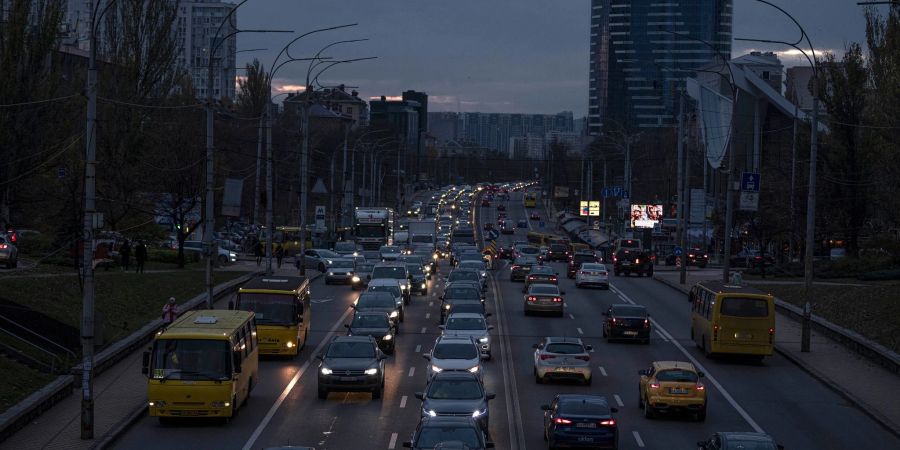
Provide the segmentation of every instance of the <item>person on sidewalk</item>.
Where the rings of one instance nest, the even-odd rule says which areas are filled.
[[[162,309],[162,318],[165,326],[169,325],[179,316],[180,312],[178,306],[174,297],[170,297],[168,301]]]
[[[277,260],[277,267],[280,269],[282,266],[282,264],[284,256],[284,248],[282,244],[278,243],[276,246],[274,253]]]
[[[264,249],[263,244],[261,241],[257,241],[257,242],[254,248],[254,254],[256,258],[256,263],[258,267],[261,265],[262,259],[265,254],[265,250]]]
[[[135,249],[136,269],[136,273],[144,273],[144,265],[148,257],[147,249],[143,242],[144,241],[139,241]]]
[[[122,265],[124,271],[128,271],[130,266],[131,252],[131,247],[129,242],[126,238],[123,243],[120,247],[119,252],[121,257]]]

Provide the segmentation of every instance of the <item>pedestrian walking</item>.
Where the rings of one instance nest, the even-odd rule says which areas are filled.
[[[148,256],[147,249],[143,242],[144,241],[139,241],[135,249],[136,269],[136,273],[144,273],[144,265],[146,261]]]
[[[257,242],[254,249],[254,254],[256,257],[256,262],[257,266],[260,266],[265,252],[264,249],[263,244],[261,241],[257,241]]]
[[[124,272],[129,270],[131,255],[131,247],[129,242],[126,238],[123,243],[120,247],[119,252],[121,257],[122,265]]]
[[[170,297],[168,301],[162,309],[162,317],[163,321],[166,326],[170,325],[180,314],[178,306],[174,297]]]
[[[282,244],[278,243],[275,250],[275,254],[277,261],[277,266],[279,269],[281,268],[284,256],[284,249]]]

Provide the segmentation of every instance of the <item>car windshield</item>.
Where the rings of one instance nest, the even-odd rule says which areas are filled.
[[[372,278],[403,279],[407,278],[406,268],[401,266],[383,266],[379,267],[376,267],[373,269]]]
[[[328,250],[317,250],[317,255],[318,253],[319,257],[326,258],[339,258],[342,256],[341,255],[332,251]]]
[[[239,296],[239,309],[241,310],[254,312],[257,324],[276,325],[291,325],[296,323],[297,318],[295,312],[296,311],[295,302],[295,295],[279,294],[255,293],[241,293]]]
[[[555,275],[555,272],[553,268],[545,266],[540,266],[532,269],[530,275]]]
[[[334,245],[334,252],[347,252],[351,253],[356,251],[356,244],[351,242],[339,242]]]
[[[723,450],[776,450],[777,446],[773,443],[749,439],[745,439],[729,437]]]
[[[438,379],[431,382],[428,387],[427,396],[432,399],[445,399],[468,400],[481,399],[483,395],[479,380],[474,379],[454,380],[444,380]]]
[[[334,342],[330,345],[325,357],[332,358],[375,358],[375,349],[372,343],[368,342]]]
[[[515,260],[514,264],[520,266],[529,266],[536,265],[536,261],[532,258],[520,258]]]
[[[592,255],[579,255],[577,254],[573,256],[573,260],[576,265],[582,263],[595,260],[595,257]]]
[[[357,309],[376,308],[393,308],[397,306],[393,296],[381,295],[366,295],[364,294],[359,297],[357,304]]]
[[[738,317],[768,317],[768,301],[765,299],[750,298],[732,297],[726,297],[721,301],[720,311],[722,315]]]
[[[698,380],[698,376],[694,371],[679,369],[666,369],[668,370],[663,370],[657,373],[656,378],[658,381],[679,382],[695,382]]]
[[[460,426],[427,426],[422,428],[414,447],[426,449],[433,448],[440,443],[453,441],[463,443],[468,448],[482,448],[477,432],[474,427]]]
[[[386,328],[390,327],[388,318],[386,315],[366,314],[364,315],[359,315],[355,316],[351,324],[351,328]]]
[[[355,271],[358,272],[370,272],[374,269],[374,264],[370,263],[362,262],[358,262],[355,267]]]
[[[566,246],[561,244],[554,244],[549,247],[550,251],[557,252],[565,252],[566,250]]]
[[[523,247],[518,249],[519,252],[523,254],[531,255],[540,253],[540,249],[533,247]]]
[[[472,288],[456,287],[451,287],[446,290],[444,294],[445,298],[460,299],[480,299],[480,294],[477,290]]]
[[[400,297],[401,293],[400,287],[396,285],[370,285],[367,292],[386,292],[390,294],[395,297]]]
[[[420,263],[412,263],[411,264],[407,264],[407,269],[410,274],[415,275],[424,275],[424,272]]]
[[[478,261],[465,261],[460,263],[458,267],[463,268],[482,270],[484,269],[484,265],[482,262]]]
[[[530,294],[543,295],[559,295],[559,290],[555,286],[549,285],[532,285],[529,291]]]
[[[546,346],[544,350],[549,353],[566,354],[580,354],[586,352],[581,344],[573,343],[551,343]]]
[[[606,269],[605,265],[599,264],[582,264],[582,267],[581,265],[582,270],[591,271],[605,271]]]
[[[560,414],[591,416],[608,416],[610,412],[608,404],[604,401],[600,400],[586,400],[580,399],[575,399],[560,401],[559,406]]]
[[[155,379],[200,380],[231,380],[230,351],[228,340],[174,339],[159,339],[154,344],[151,376]]]
[[[464,280],[473,281],[480,281],[480,274],[476,272],[472,271],[462,271],[454,270],[448,278],[448,282],[459,281],[466,281]]]
[[[433,358],[442,359],[474,359],[478,357],[478,351],[474,345],[470,343],[440,343],[433,348],[432,356]]]
[[[330,266],[331,268],[346,269],[352,269],[354,266],[354,260],[344,259],[346,260],[333,260]]]
[[[445,329],[450,330],[486,330],[486,325],[484,319],[477,317],[450,317],[445,325]]]
[[[613,316],[624,317],[647,317],[647,312],[644,307],[628,305],[613,305],[611,311]]]

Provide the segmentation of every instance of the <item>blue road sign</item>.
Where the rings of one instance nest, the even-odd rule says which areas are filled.
[[[682,248],[680,246],[676,246],[673,250],[673,254],[677,257],[678,257],[682,256],[683,252]]]
[[[741,190],[755,192],[759,192],[760,188],[760,173],[744,172],[743,171],[741,181]]]

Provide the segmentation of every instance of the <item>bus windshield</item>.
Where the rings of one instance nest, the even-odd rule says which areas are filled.
[[[256,322],[261,325],[294,325],[296,321],[295,313],[294,294],[247,293],[240,293],[239,309],[247,311],[255,312]]]
[[[357,225],[356,236],[365,238],[374,237],[386,237],[384,226],[380,224],[375,225]]]
[[[229,342],[224,340],[178,339],[159,339],[154,343],[152,377],[156,379],[197,380],[231,380]]]

